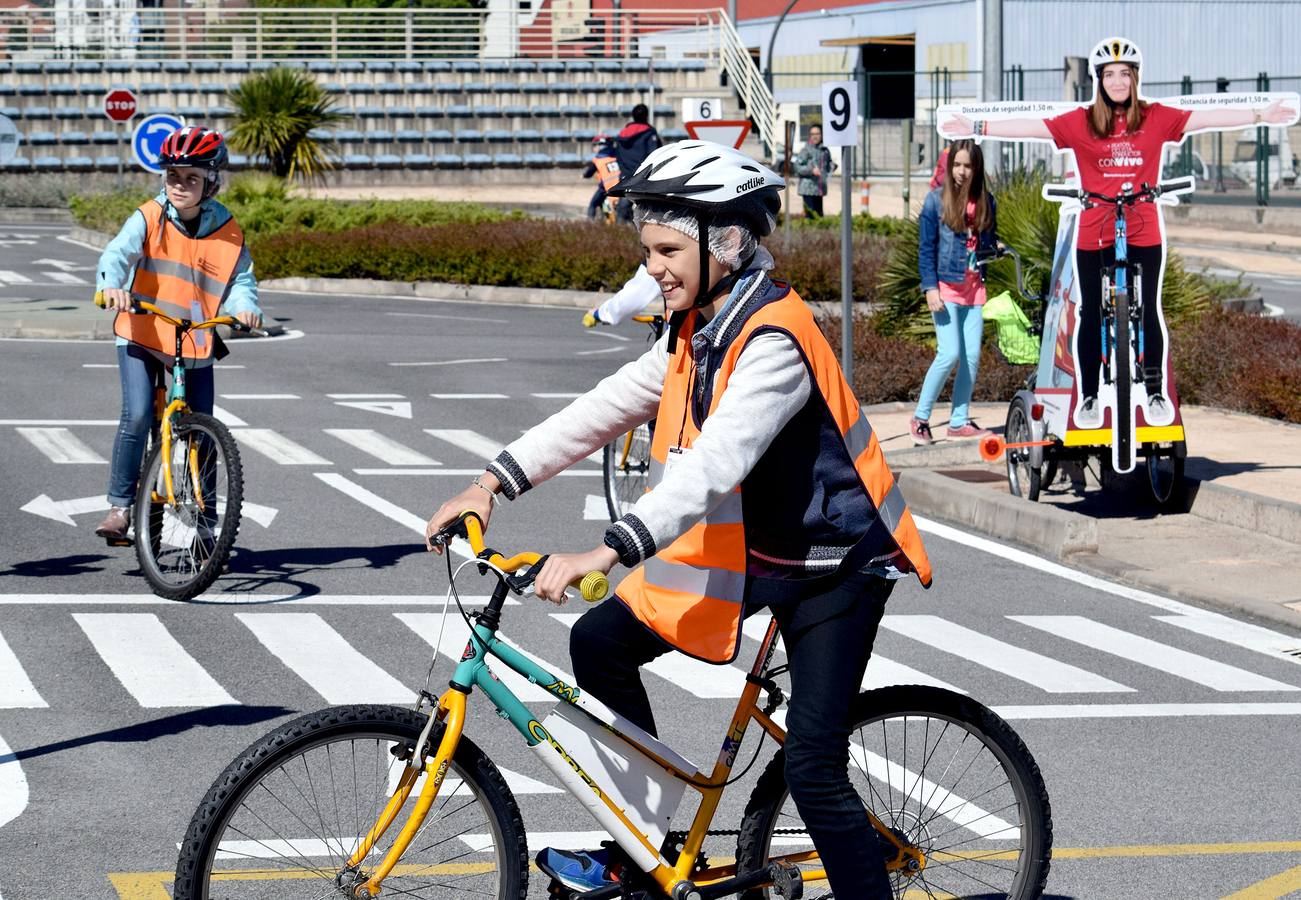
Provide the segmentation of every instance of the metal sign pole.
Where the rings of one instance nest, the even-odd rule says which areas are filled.
[[[784,214],[783,221],[784,240],[789,248],[792,212],[791,203],[791,169],[792,147],[796,132],[796,122],[788,120],[785,125],[783,176],[785,183]]]
[[[842,189],[841,222],[842,254],[841,267],[842,313],[842,367],[845,378],[852,388],[853,344],[853,328],[852,239],[851,178],[853,163],[853,146],[843,146],[842,151],[841,173]]]

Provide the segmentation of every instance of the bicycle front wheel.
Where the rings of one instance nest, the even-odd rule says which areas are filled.
[[[618,437],[604,448],[603,463],[605,495],[609,514],[612,521],[618,519],[647,489],[649,473],[651,434],[648,425],[643,424]]]
[[[1052,836],[1050,804],[1037,764],[1017,734],[997,715],[973,699],[939,688],[905,685],[864,692],[855,699],[849,754],[850,782],[864,804],[904,845],[920,851],[924,862],[918,867],[895,864],[888,870],[894,897],[966,898],[1032,900],[1041,896],[1049,869]],[[771,859],[815,850],[785,783],[785,753],[778,752],[760,778],[748,804],[738,843],[738,870],[758,869]],[[887,861],[897,856],[897,848],[881,835],[863,836],[879,841]],[[778,896],[764,889],[743,895],[746,900]],[[801,862],[801,868],[821,868],[820,860]]]
[[[356,865],[347,865],[389,800],[427,720],[413,710],[387,706],[347,706],[321,710],[287,723],[249,747],[216,780],[194,814],[179,854],[174,893],[176,900],[264,900],[348,896],[371,875],[399,833],[425,782],[421,774],[397,816],[376,846]],[[524,828],[518,808],[497,768],[470,740],[462,737],[437,797],[418,833],[382,886],[384,895],[426,897],[469,896],[525,900],[528,860]],[[436,727],[430,739],[436,745],[442,728]]]
[[[238,533],[242,502],[242,469],[235,440],[226,427],[209,415],[190,413],[179,417],[173,428],[169,454],[173,502],[169,502],[160,441],[151,449],[144,465],[136,502],[136,551],[141,570],[157,595],[174,600],[189,600],[206,590],[222,572]]]

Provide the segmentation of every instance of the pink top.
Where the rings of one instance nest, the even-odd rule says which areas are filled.
[[[962,283],[939,281],[939,292],[942,302],[965,306],[982,306],[986,301],[986,292],[981,273],[978,268],[968,268]],[[978,246],[978,238],[972,227],[975,215],[975,201],[969,201],[966,213],[968,232],[966,242],[968,250],[974,252]]]

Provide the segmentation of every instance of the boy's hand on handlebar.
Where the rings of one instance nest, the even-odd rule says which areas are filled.
[[[534,582],[534,591],[539,598],[560,605],[566,602],[565,590],[570,584],[578,581],[589,572],[598,571],[607,575],[619,559],[614,550],[604,545],[587,552],[575,554],[551,554]]]
[[[106,288],[100,292],[105,302],[105,309],[115,311],[128,311],[132,305],[132,298],[130,292],[124,289]]]
[[[485,488],[472,484],[454,497],[443,503],[428,521],[425,531],[427,549],[442,554],[442,546],[433,543],[432,536],[456,520],[463,512],[472,511],[478,514],[486,533],[492,510],[492,502]],[[487,488],[495,489],[500,486],[491,474],[481,475],[481,480]]]
[[[931,312],[938,313],[944,311],[944,304],[940,296],[938,289],[930,289],[925,292],[925,297],[926,303]]]

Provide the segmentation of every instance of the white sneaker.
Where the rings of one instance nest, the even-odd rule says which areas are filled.
[[[1163,395],[1158,393],[1148,396],[1146,407],[1146,418],[1150,426],[1168,426],[1174,422],[1174,411],[1172,405]]]
[[[1096,398],[1091,397],[1085,399],[1076,412],[1074,417],[1077,425],[1084,429],[1097,429],[1102,427],[1102,411]]]

